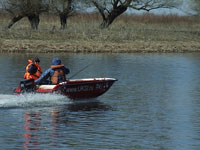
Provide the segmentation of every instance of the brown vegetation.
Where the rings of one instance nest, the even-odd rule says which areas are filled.
[[[99,29],[99,25],[101,21],[99,14],[79,14],[69,19],[68,25],[66,31],[60,31],[60,26],[59,17],[47,15],[42,15],[38,31],[32,30],[26,17],[12,27],[14,28],[7,30],[6,27],[9,21],[9,15],[0,14],[0,52],[23,52],[27,53],[42,52],[40,53],[57,52],[109,52],[117,53],[132,52],[200,52],[200,18],[194,17],[187,17],[174,15],[162,16],[158,16],[150,14],[140,15],[122,15],[107,29]]]

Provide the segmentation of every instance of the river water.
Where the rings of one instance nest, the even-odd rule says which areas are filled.
[[[17,150],[28,149],[42,150],[46,149],[51,150],[59,149],[81,150],[147,150],[198,150],[200,146],[200,54],[192,54],[28,54],[0,54],[0,66],[1,70],[0,77],[0,145],[1,149],[10,150]],[[44,95],[36,94],[14,95],[13,90],[23,77],[26,64],[28,59],[36,56],[40,58],[43,70],[47,69],[51,63],[52,58],[56,57],[60,57],[62,61],[71,71],[68,78],[89,64],[92,64],[73,78],[111,77],[119,80],[103,95],[95,99],[75,102],[61,95],[52,95],[48,94]]]

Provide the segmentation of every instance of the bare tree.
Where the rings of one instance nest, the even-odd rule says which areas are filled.
[[[175,0],[87,0],[88,5],[89,4],[93,4],[97,9],[101,15],[103,20],[103,21],[100,26],[102,28],[107,28],[116,18],[122,14],[127,11],[128,8],[131,8],[137,10],[142,10],[149,11],[154,9],[165,8],[171,8],[175,6],[176,2]]]
[[[195,14],[196,15],[200,16],[200,0],[193,0],[191,3],[191,7]]]
[[[11,13],[13,17],[8,26],[8,28],[11,28],[14,24],[20,20],[25,17],[27,17],[31,25],[32,29],[38,29],[38,27],[40,20],[39,16],[41,12],[47,11],[48,7],[48,6],[44,4],[42,0],[7,0],[4,6],[7,11]]]
[[[67,19],[74,14],[75,10],[74,8],[75,0],[50,0],[50,7],[52,12],[54,12],[58,13],[60,20],[61,28],[62,30],[66,29],[67,23]]]

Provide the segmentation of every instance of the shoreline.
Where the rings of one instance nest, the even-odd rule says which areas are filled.
[[[0,41],[0,53],[187,53],[200,52],[200,42],[194,41],[187,42],[185,41],[174,41],[176,42],[168,41],[138,41],[119,43],[113,42],[91,41],[92,42],[86,41],[82,41],[60,42],[52,41],[30,40],[19,40],[5,39]]]

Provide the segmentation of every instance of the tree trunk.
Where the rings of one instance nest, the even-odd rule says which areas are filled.
[[[108,28],[110,24],[114,21],[114,18],[108,17],[105,19],[104,19],[100,26],[101,29]]]
[[[13,25],[24,17],[24,15],[17,15],[19,16],[14,16],[8,26],[8,28],[11,28]]]
[[[108,28],[110,24],[112,24],[113,21],[119,16],[124,13],[127,9],[127,7],[125,6],[119,6],[117,7],[111,11],[111,13],[105,18],[103,18],[103,22],[101,23],[100,28],[104,29],[102,28]]]
[[[32,14],[28,16],[28,18],[32,28],[33,29],[37,30],[38,28],[38,26],[40,21],[39,14]]]
[[[66,13],[62,12],[59,14],[60,18],[61,28],[63,30],[65,30],[67,25],[67,21],[68,15]]]

